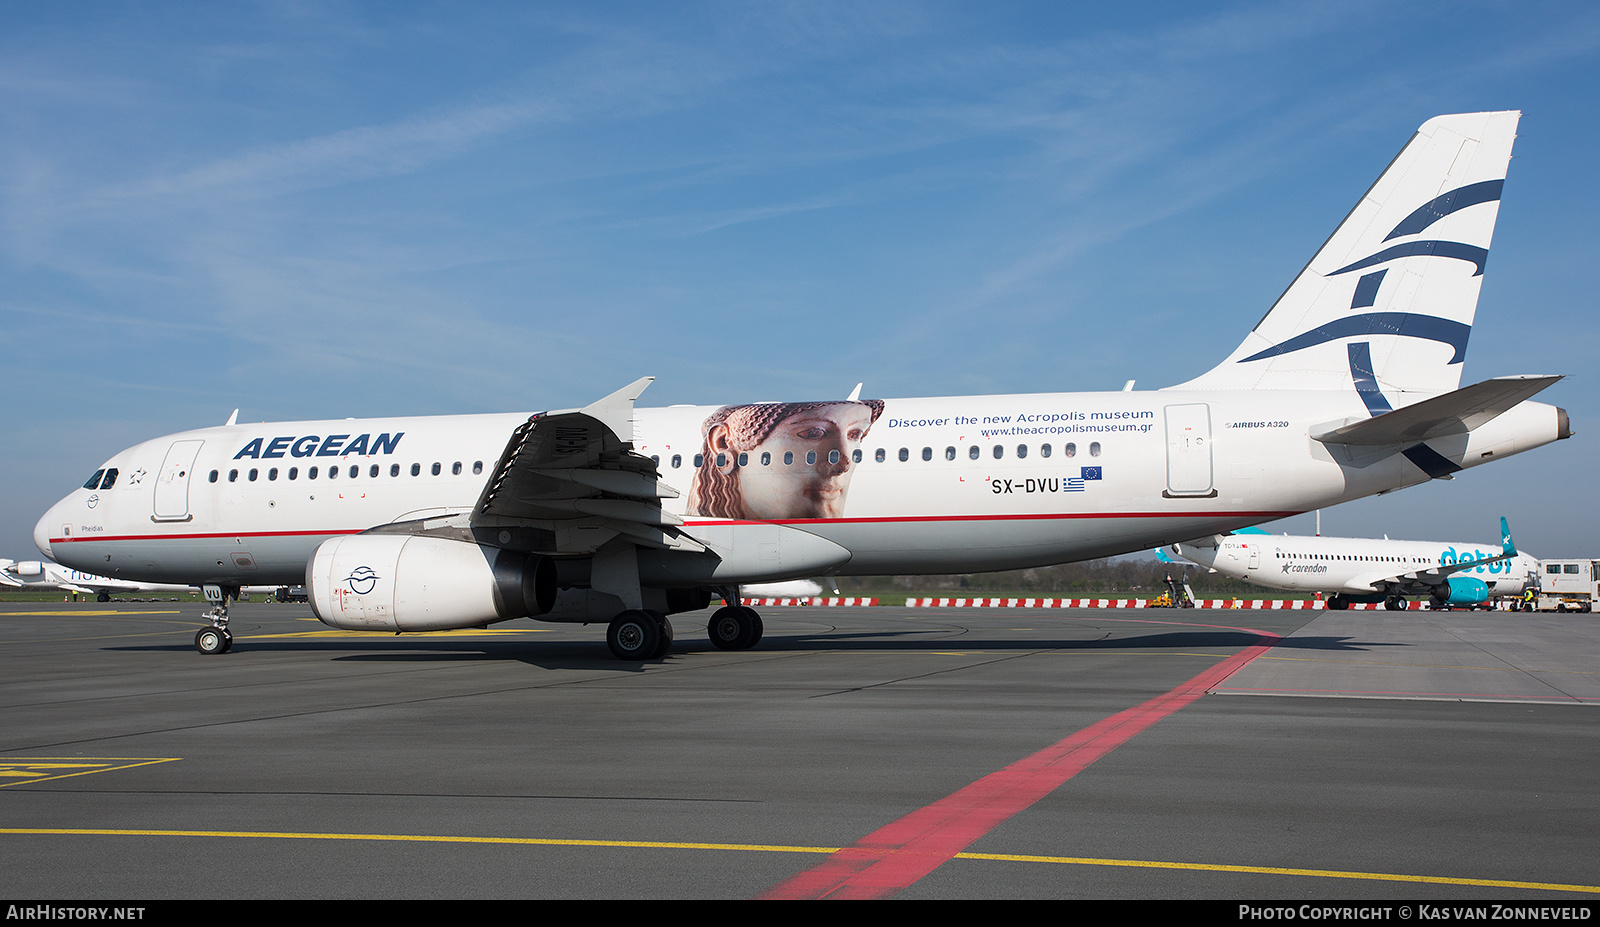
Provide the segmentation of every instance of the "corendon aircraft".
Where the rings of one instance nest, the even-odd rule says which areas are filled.
[[[204,585],[215,605],[195,644],[202,653],[228,650],[227,601],[240,585],[305,582],[316,617],[335,628],[399,632],[475,627],[526,616],[552,621],[606,623],[609,649],[626,661],[662,657],[673,640],[668,615],[707,607],[714,593],[724,600],[707,627],[718,648],[748,648],[762,637],[761,617],[739,603],[739,585],[818,576],[1016,569],[1150,549],[1440,478],[1569,436],[1566,412],[1528,399],[1560,377],[1508,376],[1459,387],[1463,363],[1519,112],[1440,116],[1424,124],[1233,354],[1199,378],[1164,390],[875,400],[846,400],[635,409],[648,377],[581,409],[539,413],[316,421],[203,428],[145,442],[115,455],[36,524],[36,546],[60,563],[109,576]]]
[[[1352,602],[1383,602],[1388,610],[1406,610],[1409,606],[1408,594],[1427,596],[1434,607],[1486,605],[1492,599],[1518,595],[1539,585],[1539,561],[1515,548],[1505,517],[1501,517],[1501,549],[1494,554],[1475,544],[1313,536],[1270,535],[1255,528],[1170,545],[1157,551],[1164,562],[1179,558],[1225,575],[1267,587],[1292,591],[1329,593],[1326,603],[1328,609],[1347,609]]]

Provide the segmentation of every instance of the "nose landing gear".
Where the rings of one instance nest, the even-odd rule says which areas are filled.
[[[204,585],[203,590],[207,601],[213,603],[205,616],[211,622],[211,626],[198,631],[194,640],[195,649],[201,654],[210,655],[227,653],[231,649],[233,637],[228,628],[229,615],[228,606],[229,601],[238,597],[238,587],[225,587],[214,585]]]

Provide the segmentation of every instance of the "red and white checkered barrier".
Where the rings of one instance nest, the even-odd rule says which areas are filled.
[[[741,604],[748,606],[878,606],[879,600],[875,598],[838,597],[789,597],[785,598],[741,598]]]
[[[1140,608],[1151,607],[1147,599],[1076,599],[968,598],[907,598],[906,607],[997,607],[1020,608]],[[1323,602],[1315,600],[1263,600],[1214,599],[1195,601],[1195,607],[1214,609],[1319,609],[1324,608]],[[1381,608],[1383,603],[1350,603],[1350,609],[1366,609]]]

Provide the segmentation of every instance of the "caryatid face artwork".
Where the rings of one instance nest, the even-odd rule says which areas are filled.
[[[766,520],[796,518],[828,518],[842,516],[857,450],[884,407],[881,400],[796,403],[768,403],[723,407],[704,422],[703,465],[697,473],[689,502],[689,513],[707,516]]]

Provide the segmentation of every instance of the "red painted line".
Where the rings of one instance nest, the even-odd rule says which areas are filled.
[[[1034,804],[1094,762],[1150,726],[1188,705],[1281,639],[1272,633],[1250,629],[1263,643],[1248,647],[1164,694],[1105,719],[874,832],[831,855],[827,861],[772,888],[761,897],[767,899],[870,899],[890,897],[927,875],[1006,820]]]

